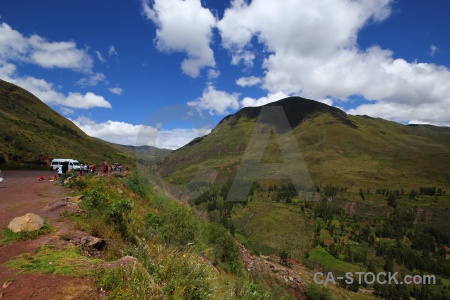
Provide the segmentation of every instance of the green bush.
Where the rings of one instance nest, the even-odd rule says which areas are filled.
[[[207,231],[207,238],[208,244],[212,245],[212,251],[215,259],[214,264],[223,267],[226,271],[237,274],[241,269],[241,264],[238,255],[238,248],[233,237],[230,234],[224,227],[216,223],[208,224]]]
[[[150,197],[149,188],[152,186],[147,178],[142,176],[138,171],[134,171],[132,174],[124,178],[123,182],[126,187],[136,194],[145,199],[149,199]]]
[[[138,268],[135,270],[128,268],[119,267],[121,268],[108,269],[104,269],[100,271],[95,282],[96,287],[104,289],[108,293],[106,299],[158,299],[158,292],[157,288],[149,283],[149,276],[145,271]]]
[[[82,203],[86,205],[89,210],[102,210],[107,206],[108,200],[107,196],[103,193],[97,190],[98,189],[94,189],[92,190],[91,190],[86,193]]]
[[[310,300],[332,300],[331,292],[326,288],[320,286],[316,284],[309,284],[307,287],[306,292],[307,298]]]

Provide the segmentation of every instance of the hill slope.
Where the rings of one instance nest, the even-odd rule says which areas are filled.
[[[415,188],[426,185],[437,185],[449,187],[450,177],[450,128],[425,125],[406,125],[366,116],[351,116],[338,109],[318,102],[297,97],[289,97],[265,106],[281,106],[284,110],[293,133],[315,185],[333,184],[351,189],[384,187],[401,188]],[[218,172],[218,182],[225,182],[233,177],[241,161],[262,107],[248,107],[224,118],[209,135],[197,139],[167,156],[160,170],[161,174],[174,182],[188,182],[200,167],[210,167]],[[265,150],[265,162],[280,162],[281,152],[276,138],[269,141]]]
[[[46,163],[56,157],[77,159],[83,162],[100,164],[104,160],[129,164],[134,164],[134,158],[100,140],[88,136],[70,121],[57,113],[29,92],[13,84],[0,80],[0,136],[0,164],[13,164],[27,162]]]

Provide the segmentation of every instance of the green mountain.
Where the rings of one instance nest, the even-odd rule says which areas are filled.
[[[7,165],[13,167],[23,163],[48,164],[52,158],[73,158],[82,162],[100,164],[105,160],[111,163],[118,162],[131,165],[135,164],[133,154],[125,153],[119,149],[103,141],[88,136],[69,120],[63,117],[49,107],[36,97],[27,91],[13,84],[0,80],[0,164]]]
[[[293,258],[293,270],[297,261],[311,269],[342,274],[347,272],[388,270],[408,274],[415,272],[431,272],[444,282],[450,282],[450,264],[446,250],[450,247],[450,128],[425,125],[406,125],[367,116],[351,116],[338,109],[318,102],[297,97],[291,97],[260,107],[248,107],[226,117],[206,136],[195,139],[185,146],[169,154],[158,170],[166,189],[180,199],[188,199],[189,204],[212,222],[220,223],[253,253],[281,259]],[[417,296],[419,291],[399,285],[387,290],[374,285],[368,288],[381,298],[388,298],[395,293],[404,293]],[[449,295],[441,283],[437,288],[423,293]],[[360,287],[356,285],[344,286],[348,290],[357,291]],[[196,174],[205,173],[208,177],[202,182]],[[281,179],[280,174],[293,174],[292,178]],[[295,181],[296,176],[303,176],[299,186]],[[359,292],[354,299],[362,299]],[[243,183],[236,185],[238,179]]]
[[[320,186],[331,184],[352,190],[384,188],[403,188],[407,190],[424,186],[450,187],[450,128],[427,125],[406,125],[367,116],[351,116],[336,108],[318,102],[297,97],[290,97],[267,105],[264,107],[282,106],[292,131],[288,133],[294,136],[314,184]],[[246,150],[262,107],[248,107],[226,117],[206,136],[198,138],[167,156],[160,169],[160,174],[171,182],[180,183],[188,182],[195,174],[200,167],[218,171],[216,182],[222,183],[234,177]],[[268,142],[261,145],[265,150],[263,161],[276,163],[283,161],[283,154],[277,141],[283,139],[282,135],[270,137]]]

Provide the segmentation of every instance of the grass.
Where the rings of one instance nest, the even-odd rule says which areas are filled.
[[[0,80],[0,105],[2,109],[0,113],[0,139],[1,151],[11,157],[20,157],[25,161],[38,161],[38,159],[60,157],[63,152],[65,157],[77,159],[83,162],[101,164],[104,159],[129,165],[135,166],[133,156],[125,153],[109,144],[98,139],[89,137],[69,120],[61,116],[29,92],[13,84]],[[36,164],[25,163],[21,164],[11,159],[6,162],[0,157],[0,164],[4,168],[34,168]]]
[[[138,259],[143,268],[138,273],[125,269],[98,269],[96,285],[106,290],[108,299],[151,298],[161,294],[163,299],[291,299],[287,291],[278,283],[271,283],[270,287],[261,279],[251,278],[243,271],[234,239],[224,228],[216,224],[210,224],[195,214],[192,209],[174,201],[161,193],[141,177],[140,173],[133,173],[128,179],[99,177],[85,178],[80,191],[85,197],[82,202],[86,214],[80,216],[70,215],[76,222],[78,228],[108,240],[106,252],[103,257],[108,260],[115,260],[125,255],[131,255]],[[114,205],[125,201],[131,203],[131,210],[123,211],[122,217],[118,218],[121,206]],[[116,193],[119,187],[122,193]]]
[[[102,260],[94,260],[83,256],[78,248],[66,246],[67,247],[57,248],[49,246],[44,246],[39,248],[33,253],[27,253],[19,255],[18,257],[6,263],[6,266],[16,269],[24,273],[33,273],[37,272],[45,274],[63,275],[67,276],[82,277],[89,277],[94,275],[94,269]]]
[[[54,230],[54,228],[49,225],[45,220],[44,222],[44,226],[38,230],[32,231],[24,231],[15,233],[8,228],[6,227],[2,229],[0,236],[0,245],[5,246],[9,244],[13,243],[17,241],[22,241],[34,239],[42,235],[46,235]]]
[[[306,216],[302,213],[299,207],[294,205],[282,203],[259,201],[255,199],[248,203],[244,210],[238,211],[231,217],[236,227],[236,231],[245,237],[249,246],[252,250],[265,255],[276,253],[281,249],[285,249],[289,251],[292,257],[297,260],[301,260],[309,244],[313,227],[307,224]]]
[[[343,273],[350,272],[354,272],[361,271],[360,267],[356,265],[345,262],[338,259],[333,256],[329,253],[322,247],[320,245],[315,248],[309,251],[309,259],[323,266],[326,270],[338,272]]]

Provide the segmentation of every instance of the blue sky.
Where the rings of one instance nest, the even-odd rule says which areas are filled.
[[[450,126],[450,40],[448,36],[450,2],[443,0],[321,0],[240,0],[228,1],[206,0],[133,0],[59,1],[4,0],[0,2],[0,78],[24,87],[89,134],[112,142],[135,145],[138,134],[148,134],[155,138],[145,142],[172,149],[182,146],[196,136],[204,134],[223,117],[245,106],[261,105],[291,95],[296,95],[320,101],[343,109],[349,114],[365,114],[405,123],[425,123]],[[177,122],[171,112],[191,110],[206,119],[201,122]]]

